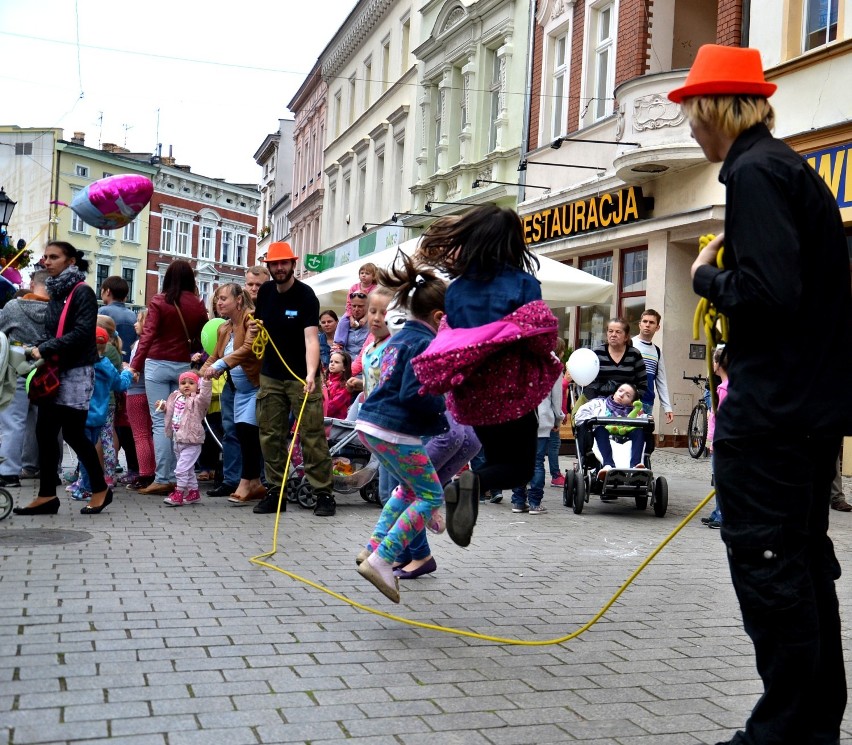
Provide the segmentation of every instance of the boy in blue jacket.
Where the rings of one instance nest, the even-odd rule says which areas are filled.
[[[111,392],[119,393],[127,390],[134,381],[134,375],[130,369],[124,369],[119,373],[115,366],[105,355],[107,345],[110,341],[108,332],[100,327],[96,327],[96,338],[99,360],[94,366],[94,390],[90,401],[86,424],[86,435],[93,444],[97,443],[106,420]],[[80,501],[91,498],[91,487],[88,474],[81,462],[79,479],[67,487],[72,499]]]

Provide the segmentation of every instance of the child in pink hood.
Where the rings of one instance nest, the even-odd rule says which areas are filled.
[[[201,500],[195,470],[195,466],[205,439],[203,421],[211,401],[212,393],[212,381],[199,378],[197,373],[191,370],[180,374],[178,390],[173,392],[166,401],[161,400],[156,403],[156,411],[165,411],[165,435],[173,441],[177,464],[175,468],[176,488],[163,502],[170,506],[180,506],[186,504],[195,504]]]

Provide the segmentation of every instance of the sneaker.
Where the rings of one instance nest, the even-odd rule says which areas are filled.
[[[258,514],[273,514],[277,513],[280,487],[272,485],[268,487],[266,496],[257,503],[253,508],[253,513]],[[286,497],[281,502],[281,511],[286,513],[287,507],[287,501]]]
[[[21,487],[20,477],[12,475],[0,475],[0,487]]]
[[[707,527],[713,529],[720,529],[722,525],[721,521],[717,520],[711,520],[707,522]]]
[[[547,513],[547,508],[543,505],[540,504],[536,506],[530,506],[528,511],[530,515],[538,515]]]
[[[707,525],[711,522],[711,518],[709,517],[702,517],[701,519],[700,517],[700,522],[705,525]]]
[[[335,515],[336,511],[336,503],[333,496],[329,493],[325,492],[318,492],[316,495],[316,504],[314,508],[314,516],[331,517]]]
[[[20,476],[21,479],[38,479],[40,476],[40,472],[38,469],[32,470],[26,469],[22,469]]]
[[[551,487],[564,487],[565,481],[565,476],[561,474],[551,479]]]
[[[195,504],[201,502],[201,497],[200,493],[198,489],[192,489],[184,496],[183,501],[184,504]]]
[[[76,501],[87,501],[91,499],[91,492],[83,490],[78,488],[79,489],[70,490],[69,488],[69,493],[71,498]]]
[[[182,506],[184,503],[184,499],[183,494],[179,489],[175,489],[172,493],[163,500],[163,503],[169,506]]]
[[[526,513],[530,512],[530,508],[525,504],[517,504],[513,503],[512,512],[517,514]]]
[[[497,504],[501,502],[503,498],[502,492],[497,492],[490,495],[488,502],[492,504]]]

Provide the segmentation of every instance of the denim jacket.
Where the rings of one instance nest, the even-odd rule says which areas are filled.
[[[392,431],[414,436],[433,436],[448,430],[443,396],[420,393],[421,386],[411,365],[411,360],[426,349],[435,336],[435,331],[424,323],[416,320],[408,320],[400,331],[392,337],[384,349],[381,361],[379,383],[360,408],[358,418]]]

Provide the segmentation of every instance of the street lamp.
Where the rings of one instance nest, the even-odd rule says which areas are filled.
[[[3,187],[0,187],[0,231],[5,232],[4,228],[9,224],[14,210],[17,203],[11,200],[6,193]]]

